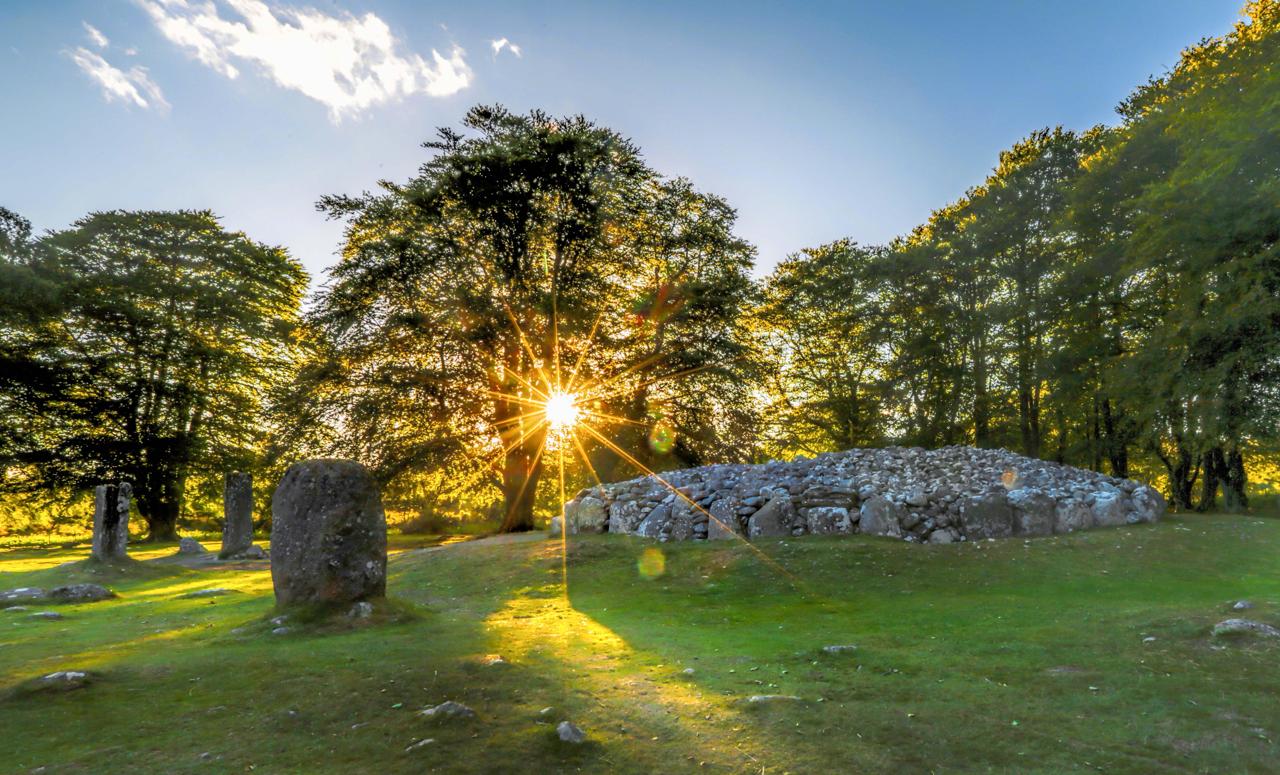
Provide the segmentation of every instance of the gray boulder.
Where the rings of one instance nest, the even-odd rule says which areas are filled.
[[[1144,484],[1135,488],[1130,497],[1130,511],[1128,515],[1128,521],[1136,523],[1148,523],[1155,522],[1166,513],[1166,503],[1162,495],[1154,489]]]
[[[736,507],[730,499],[725,498],[715,502],[709,510],[710,516],[708,527],[708,540],[730,539],[736,537],[742,537],[742,529],[736,511]]]
[[[272,559],[271,570],[277,604],[283,606],[299,604],[346,604],[386,594],[386,521],[379,490],[363,464],[347,460],[321,459],[298,462],[289,468],[273,495]]]
[[[905,512],[903,508],[882,496],[877,495],[872,497],[862,504],[860,511],[859,528],[861,533],[873,535],[880,535],[901,538],[902,534],[900,521]]]
[[[180,538],[178,550],[178,555],[203,555],[209,553],[199,541],[193,538],[188,537]]]
[[[568,721],[561,721],[556,728],[557,736],[561,741],[572,744],[583,744],[586,740],[586,736],[582,729]]]
[[[23,587],[0,591],[0,603],[7,604],[19,604],[29,602],[39,602],[44,601],[47,597],[47,592],[43,588],[29,587]]]
[[[782,537],[791,535],[791,525],[794,514],[794,510],[789,495],[779,494],[771,498],[748,519],[747,532],[749,538],[764,537]]]
[[[813,507],[808,509],[807,520],[808,533],[817,535],[830,534],[848,534],[852,532],[852,523],[848,509],[841,507]]]
[[[50,602],[70,604],[97,602],[117,597],[115,593],[101,585],[90,583],[82,583],[58,587],[49,591],[48,598]]]
[[[1005,538],[1013,535],[1014,519],[1014,509],[1010,504],[1006,494],[1002,492],[994,492],[981,497],[972,499],[965,505],[961,517],[961,522],[965,535],[971,540],[990,538]]]
[[[1021,536],[1046,536],[1052,534],[1055,522],[1056,500],[1041,491],[1029,488],[1019,488],[1009,492],[1006,497],[1015,510],[1014,518],[1014,534]]]
[[[1095,494],[1092,509],[1095,526],[1103,527],[1123,525],[1127,523],[1122,494],[1117,490],[1112,489],[1099,492]]]
[[[1245,619],[1233,618],[1222,621],[1212,628],[1212,635],[1218,637],[1240,635],[1257,635],[1270,638],[1280,638],[1280,629],[1266,623]]]
[[[1077,500],[1071,499],[1058,503],[1055,508],[1054,521],[1054,533],[1063,534],[1093,527],[1093,513],[1088,504]]]

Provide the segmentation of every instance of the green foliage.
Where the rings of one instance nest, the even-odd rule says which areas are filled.
[[[23,391],[8,391],[0,416],[29,430],[4,455],[6,489],[29,492],[84,489],[106,481],[132,481],[137,506],[153,538],[173,538],[190,476],[220,479],[223,472],[253,465],[266,432],[260,409],[266,391],[289,374],[291,341],[306,275],[283,251],[225,231],[209,212],[109,212],[91,214],[68,229],[43,236],[16,258],[17,267],[50,291],[53,302],[25,321],[7,322],[5,343],[32,343],[25,355],[40,369],[24,380],[28,393],[41,396],[37,410],[12,399]],[[38,377],[44,372],[56,379],[47,386]],[[21,294],[21,279],[5,285]]]
[[[1248,23],[1187,50],[1171,73],[1144,85],[1119,110],[1124,122],[1114,129],[1038,131],[1002,154],[989,179],[886,250],[857,249],[841,242],[806,252],[781,266],[766,283],[766,298],[774,301],[761,326],[779,370],[774,396],[779,424],[796,430],[782,447],[811,452],[868,443],[880,437],[926,446],[959,443],[1016,448],[1024,453],[1128,475],[1135,453],[1160,461],[1175,506],[1211,508],[1220,485],[1229,509],[1244,507],[1247,484],[1245,454],[1280,441],[1280,229],[1280,73],[1280,3],[1250,3]],[[851,358],[851,367],[823,372],[795,354],[800,340],[809,359]],[[856,409],[860,433],[813,432],[846,424]],[[866,382],[859,394],[844,387],[849,373]],[[809,285],[822,293],[796,293]]]
[[[685,180],[664,180],[645,166],[636,148],[618,134],[577,116],[557,119],[541,113],[514,115],[501,108],[476,107],[467,114],[464,133],[443,128],[418,176],[404,184],[383,183],[383,193],[324,198],[321,209],[348,222],[344,250],[313,316],[311,356],[297,390],[278,401],[282,416],[306,412],[292,447],[331,450],[367,461],[392,489],[420,489],[434,479],[452,488],[436,496],[446,502],[498,491],[505,503],[504,530],[529,530],[547,457],[543,402],[558,389],[572,389],[593,413],[643,430],[622,443],[640,457],[650,426],[662,421],[675,426],[686,461],[745,454],[733,431],[750,423],[740,361],[748,352],[739,313],[751,296],[749,246],[732,235],[734,212],[721,199],[699,193]],[[587,433],[578,441],[562,440],[570,460],[590,456],[607,477],[618,463]]]

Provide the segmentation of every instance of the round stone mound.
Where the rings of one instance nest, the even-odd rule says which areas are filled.
[[[1141,483],[999,450],[953,447],[932,450],[892,447],[854,450],[761,465],[715,465],[663,473],[662,480],[651,476],[585,489],[566,505],[563,518],[556,521],[555,531],[617,533],[672,540],[863,533],[937,544],[993,538],[1044,536],[1091,528],[1156,521],[1166,510],[1161,494]]]
[[[272,500],[271,570],[277,605],[285,606],[312,604],[340,605],[386,594],[386,521],[379,491],[368,471],[360,463],[347,460],[321,459],[298,462],[290,467],[277,487]]]

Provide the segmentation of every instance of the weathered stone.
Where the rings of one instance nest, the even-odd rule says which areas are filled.
[[[1130,511],[1127,517],[1127,521],[1138,523],[1156,522],[1166,511],[1167,506],[1164,498],[1157,490],[1145,485],[1141,485],[1134,488],[1130,496]]]
[[[91,557],[104,562],[118,561],[127,557],[128,525],[132,491],[132,485],[126,481],[118,484],[106,484],[95,487],[95,507]]]
[[[794,509],[791,503],[790,496],[786,494],[777,494],[772,497],[749,518],[747,534],[749,538],[764,537],[779,537],[791,535],[792,523],[794,516]]]
[[[708,540],[728,539],[742,536],[742,529],[736,514],[736,505],[728,498],[724,498],[712,505],[709,511],[711,517],[708,527]]]
[[[208,554],[208,550],[195,538],[185,537],[179,540],[178,555],[201,555]]]
[[[1043,492],[1027,488],[1021,488],[1010,491],[1007,495],[1008,502],[1014,507],[1014,534],[1020,536],[1046,536],[1052,534],[1055,522],[1056,500]]]
[[[386,521],[378,488],[365,467],[355,461],[323,459],[298,462],[289,468],[274,494],[272,504],[273,523],[271,541],[273,560],[271,570],[277,604],[284,606],[298,604],[344,604],[386,594]]]
[[[948,528],[935,530],[929,537],[929,543],[934,544],[951,544],[957,540],[952,530]]]
[[[1280,629],[1266,623],[1250,620],[1234,618],[1225,620],[1215,625],[1212,629],[1212,635],[1219,637],[1224,636],[1252,634],[1272,638],[1280,638]]]
[[[848,534],[853,531],[848,509],[841,507],[813,507],[808,510],[807,519],[808,533],[813,534]]]
[[[49,591],[48,596],[50,602],[70,604],[97,602],[117,597],[115,593],[101,585],[90,583],[80,583],[55,588]]]
[[[226,559],[242,553],[252,545],[253,537],[253,524],[252,520],[253,506],[252,475],[244,472],[231,472],[224,477],[224,519],[220,557]]]
[[[43,588],[29,587],[22,587],[3,591],[0,591],[0,603],[12,603],[39,602],[47,599],[47,592]]]
[[[476,717],[475,711],[463,704],[453,701],[446,701],[438,705],[421,710],[418,715],[434,721],[446,721],[458,719],[472,719]]]
[[[1054,521],[1054,533],[1063,534],[1093,527],[1093,513],[1087,503],[1073,499],[1056,503]]]
[[[896,537],[902,537],[900,519],[904,512],[903,508],[882,496],[877,495],[872,497],[862,504],[860,511],[859,531],[866,534]]]
[[[659,504],[635,526],[634,531],[635,535],[647,538],[657,538],[664,527],[669,529],[671,520],[671,506],[667,504]],[[619,525],[621,521],[610,517],[610,532],[627,532],[621,529],[615,530],[615,526]]]
[[[1123,503],[1123,496],[1119,491],[1111,490],[1095,494],[1092,509],[1095,525],[1101,527],[1124,525],[1127,521]]]
[[[979,498],[971,499],[965,506],[962,515],[962,525],[966,536],[970,539],[1001,538],[1013,535],[1014,511],[1005,493],[993,492]]]
[[[586,735],[579,727],[568,721],[561,721],[556,728],[557,736],[561,741],[572,744],[583,744],[586,740]]]
[[[201,599],[217,597],[230,594],[234,591],[226,588],[205,588],[207,589],[194,590],[177,596],[181,599]]]

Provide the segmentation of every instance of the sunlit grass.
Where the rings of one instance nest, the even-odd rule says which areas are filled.
[[[538,538],[402,552],[392,558],[389,592],[417,613],[412,621],[337,634],[272,636],[263,628],[235,631],[272,613],[269,572],[259,566],[194,571],[155,564],[108,581],[121,599],[63,609],[66,620],[40,623],[0,613],[0,690],[56,669],[91,668],[101,681],[73,694],[0,700],[6,745],[0,752],[0,770],[193,771],[340,772],[511,771],[680,772],[978,771],[1034,772],[1269,771],[1280,722],[1277,646],[1243,641],[1219,650],[1206,633],[1237,598],[1252,599],[1252,617],[1280,624],[1280,522],[1247,516],[1181,520],[1046,539],[934,547],[854,536],[771,541],[760,545],[799,585],[736,542],[665,544],[605,536],[551,542]],[[38,567],[26,552],[0,554],[3,587],[88,578],[81,550],[51,549]],[[475,724],[428,726],[413,711],[447,699],[465,702],[481,715]],[[583,726],[593,743],[566,749],[554,738],[553,725],[564,717]],[[206,586],[235,589],[234,594],[200,601],[178,596]],[[751,705],[755,694],[795,695],[802,700]],[[437,742],[413,755],[403,747],[426,736]],[[822,646],[848,644],[856,651],[826,655]]]

